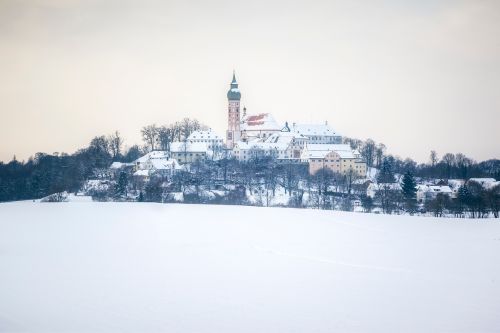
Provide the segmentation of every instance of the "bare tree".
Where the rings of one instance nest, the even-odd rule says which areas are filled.
[[[376,164],[378,168],[381,166],[384,155],[386,148],[386,146],[382,143],[381,143],[376,146],[375,156],[376,154]]]
[[[364,144],[361,150],[361,154],[365,160],[367,165],[368,166],[372,168],[375,155],[376,146],[375,142],[371,139],[367,139]]]
[[[113,160],[120,156],[124,140],[123,139],[118,131],[115,131],[114,133],[108,136],[108,143],[111,153]]]
[[[161,126],[158,130],[158,139],[159,145],[161,150],[169,151],[170,149],[170,143],[174,141],[175,141],[175,139],[176,131],[174,126]]]
[[[149,125],[142,128],[141,131],[142,136],[145,143],[147,147],[150,151],[155,150],[158,139],[159,130],[157,126],[154,123],[153,125]]]
[[[432,168],[433,166],[434,168],[438,161],[438,159],[439,159],[436,151],[435,150],[431,150],[430,155],[430,160]]]
[[[446,176],[448,179],[451,178],[451,173],[453,165],[454,167],[455,161],[455,155],[450,153],[446,153],[442,158],[442,162],[446,165]]]

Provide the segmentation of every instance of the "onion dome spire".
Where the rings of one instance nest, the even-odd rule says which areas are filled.
[[[227,96],[228,100],[240,100],[241,98],[241,94],[239,90],[237,81],[236,80],[235,72],[233,69],[233,77],[231,82],[229,92],[228,90]]]

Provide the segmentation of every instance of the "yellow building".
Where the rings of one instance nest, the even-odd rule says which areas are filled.
[[[308,144],[302,155],[302,160],[309,163],[309,170],[310,174],[315,174],[319,169],[326,168],[331,170],[335,173],[346,175],[351,172],[360,177],[366,177],[367,167],[357,150],[352,150],[349,145],[337,144]]]

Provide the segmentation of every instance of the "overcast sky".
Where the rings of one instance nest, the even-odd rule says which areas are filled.
[[[436,149],[441,157],[446,152],[460,152],[479,160],[500,157],[500,1],[394,1],[310,1],[232,0],[228,1],[30,0],[0,0],[0,160],[25,159],[36,152],[72,152],[88,144],[92,137],[118,130],[124,135],[127,145],[141,143],[140,128],[151,123],[166,124],[187,116],[198,119],[223,135],[226,128],[226,94],[234,68],[242,91],[242,102],[250,113],[270,112],[281,122],[328,122],[342,135],[364,139],[371,138],[388,146],[390,153],[426,162],[430,149]]]

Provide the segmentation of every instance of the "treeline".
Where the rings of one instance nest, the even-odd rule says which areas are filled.
[[[84,181],[88,179],[97,179],[105,177],[109,172],[108,168],[113,161],[131,162],[147,152],[155,149],[168,150],[172,141],[184,141],[193,131],[208,128],[196,120],[186,118],[172,124],[159,126],[155,125],[144,126],[141,130],[144,146],[134,145],[124,151],[123,146],[124,141],[119,132],[104,136],[95,137],[86,148],[81,149],[73,154],[56,153],[52,154],[38,153],[26,161],[21,162],[15,159],[7,163],[0,162],[0,201],[22,200],[39,198],[62,191],[75,192],[81,188]],[[231,182],[239,186],[246,186],[250,188],[256,184],[256,179],[270,186],[279,183],[294,195],[301,196],[304,188],[295,188],[299,181],[307,186],[318,184],[315,201],[317,207],[334,206],[333,200],[327,199],[332,187],[346,188],[348,193],[352,193],[354,186],[352,177],[335,175],[325,171],[313,176],[306,175],[305,167],[280,165],[274,160],[253,160],[251,164],[239,163],[229,158],[220,161],[208,162],[176,175],[175,180],[170,186],[177,188],[184,188],[191,183],[211,188],[213,179],[222,179],[224,184]],[[384,162],[390,165],[393,173],[402,174],[409,172],[414,176],[426,179],[435,178],[447,179],[452,178],[489,177],[500,179],[500,160],[490,160],[478,163],[462,154],[445,154],[440,158],[435,152],[431,152],[429,162],[419,164],[409,158],[405,159],[386,154],[385,145],[369,140],[364,141],[346,138],[344,142],[359,150],[368,165],[381,169]],[[201,178],[206,179],[199,183]]]
[[[380,168],[384,160],[387,160],[392,166],[394,173],[402,175],[408,171],[418,178],[427,179],[464,179],[484,177],[490,177],[500,180],[500,160],[496,159],[486,160],[488,161],[477,162],[461,153],[446,153],[441,158],[435,150],[431,151],[429,155],[429,160],[425,163],[418,163],[410,158],[403,159],[397,156],[386,154],[386,146],[371,139],[365,141],[349,138],[344,138],[344,144],[350,144],[351,148],[358,150],[366,163],[370,167]]]
[[[183,120],[175,122],[171,124],[158,126],[159,125],[154,124],[146,126],[141,129],[141,133],[144,144],[144,151],[160,150],[169,151],[171,143],[177,141],[184,141],[195,131],[209,129],[206,125],[201,124],[198,120],[188,118],[184,118]]]
[[[62,191],[75,192],[81,188],[85,180],[94,177],[100,177],[107,172],[110,163],[114,160],[127,162],[132,161],[141,156],[142,152],[138,146],[132,146],[127,151],[123,151],[123,140],[118,132],[108,136],[99,136],[92,139],[88,147],[79,150],[73,154],[57,153],[52,154],[38,153],[24,162],[20,162],[15,157],[7,164],[0,162],[0,201],[26,200],[39,198]]]
[[[19,200],[35,199],[63,191],[76,192],[82,187],[84,181],[90,178],[101,178],[105,176],[111,163],[115,161],[120,162],[131,162],[148,152],[155,149],[168,150],[170,142],[186,139],[194,130],[207,128],[196,120],[185,118],[172,124],[163,126],[151,125],[143,127],[141,131],[144,142],[143,146],[134,145],[124,151],[124,139],[118,131],[108,135],[104,135],[93,138],[87,147],[79,150],[73,154],[59,153],[48,154],[44,153],[37,153],[26,161],[18,161],[15,157],[8,163],[0,162],[0,202]]]
[[[366,194],[370,182],[358,181],[355,174],[337,174],[328,169],[321,169],[313,175],[309,174],[307,164],[297,163],[280,163],[273,157],[256,153],[246,161],[239,161],[232,159],[198,161],[192,164],[189,171],[181,171],[173,175],[155,174],[145,183],[133,177],[131,171],[122,170],[107,187],[89,192],[95,199],[105,201],[129,201],[170,202],[272,206],[352,211],[357,203],[366,212],[376,211],[386,214],[432,214],[437,217],[446,216],[481,218],[493,216],[498,218],[500,209],[500,186],[488,188],[474,181],[467,182],[460,188],[455,198],[442,194],[425,199],[425,204],[417,203],[417,183],[412,173],[407,171],[400,182],[396,182],[393,166],[389,158],[383,158],[377,180],[377,190],[373,197]]]

